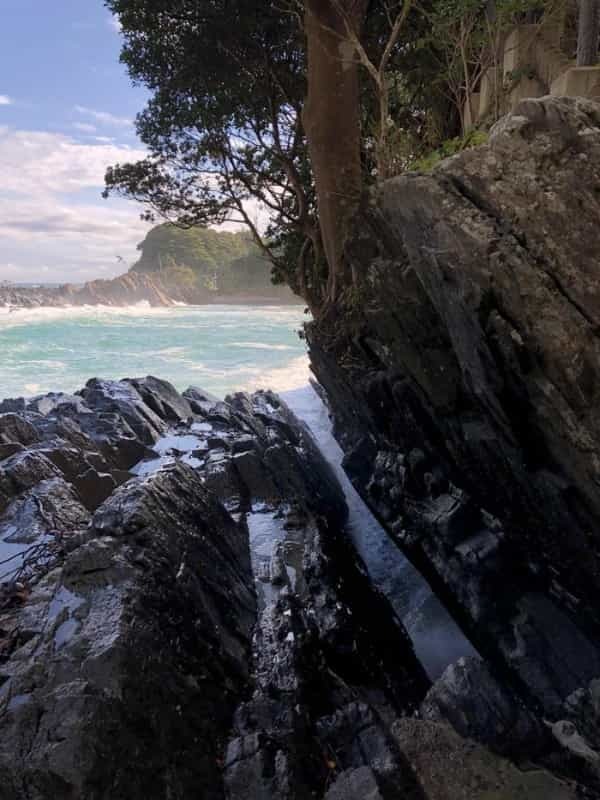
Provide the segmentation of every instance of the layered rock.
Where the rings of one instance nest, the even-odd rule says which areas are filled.
[[[600,357],[598,288],[600,276],[600,105],[579,99],[544,98],[524,101],[492,130],[487,144],[452,157],[429,174],[407,174],[382,184],[364,208],[346,253],[360,286],[329,316],[312,325],[308,332],[313,368],[328,394],[350,476],[389,533],[427,577],[511,695],[533,715],[553,725],[574,712],[569,698],[584,696],[591,682],[600,675],[600,620],[596,599],[600,585]],[[481,736],[481,715],[467,705],[462,731]],[[591,703],[584,704],[588,731],[595,735],[589,718]],[[438,710],[448,692],[438,695]]]
[[[416,781],[396,748],[393,761],[379,762],[389,747],[391,721],[417,708],[429,685],[402,626],[385,599],[371,587],[359,558],[343,533],[346,505],[337,481],[306,430],[274,394],[237,395],[224,403],[194,388],[182,396],[164,381],[147,378],[117,382],[92,379],[80,393],[4,402],[0,420],[3,442],[22,448],[0,462],[0,630],[0,797],[15,800],[78,797],[90,798],[291,797],[321,796],[342,768],[370,764],[375,780]],[[357,740],[343,760],[333,755],[343,742]]]
[[[66,284],[56,288],[0,286],[0,305],[21,308],[79,306],[128,306],[143,303],[160,307],[176,305],[171,292],[162,283],[159,277],[135,272],[129,272],[112,279],[91,281],[81,285]]]
[[[235,294],[218,294],[200,286],[191,286],[164,281],[160,272],[148,273],[131,270],[112,279],[97,279],[81,285],[67,284],[56,287],[36,287],[0,285],[0,307],[6,306],[13,310],[24,308],[90,306],[124,307],[138,305],[148,305],[152,307],[170,307],[183,304],[195,305],[216,304],[252,305],[297,304],[302,302],[286,287],[272,287],[273,291],[258,294],[252,290],[240,291]]]

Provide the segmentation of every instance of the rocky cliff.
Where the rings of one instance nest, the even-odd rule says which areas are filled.
[[[534,798],[575,800],[570,760],[548,734],[542,753],[534,720],[480,665],[479,675],[496,692],[487,723],[497,725],[500,709],[517,716],[526,759],[536,743],[539,766],[527,769],[463,737],[442,718],[452,708],[460,720],[465,700],[447,676],[432,688],[389,601],[374,588],[345,528],[346,503],[335,478],[307,430],[273,393],[237,394],[222,402],[195,388],[181,395],[164,381],[146,378],[117,382],[92,380],[76,395],[59,394],[0,403],[0,799],[5,800],[108,800],[216,798],[359,800],[438,800]]]
[[[600,105],[580,99],[544,98],[524,101],[493,128],[487,144],[449,159],[428,174],[407,174],[381,184],[365,204],[346,254],[359,283],[334,312],[308,330],[313,369],[329,395],[349,474],[392,538],[428,578],[487,662],[489,681],[475,661],[451,669],[432,692],[424,713],[450,718],[458,729],[503,750],[523,746],[518,715],[505,715],[493,688],[499,681],[524,709],[574,753],[585,730],[592,738],[580,752],[581,773],[598,760],[598,728],[590,724],[600,673],[600,401]]]
[[[174,306],[175,302],[168,289],[154,276],[130,272],[109,280],[96,280],[80,285],[65,284],[57,288],[0,286],[0,305],[16,308],[55,307],[93,305],[116,306],[126,306],[147,303],[152,306]]]

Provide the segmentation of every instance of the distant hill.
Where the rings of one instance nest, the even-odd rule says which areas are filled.
[[[134,272],[152,274],[158,273],[163,284],[174,290],[174,294],[183,294],[189,301],[195,298],[200,302],[205,295],[257,296],[290,302],[295,298],[286,286],[274,286],[271,280],[271,265],[262,255],[249,234],[245,232],[227,232],[201,227],[184,230],[165,222],[153,228],[139,245],[140,257],[130,270]]]

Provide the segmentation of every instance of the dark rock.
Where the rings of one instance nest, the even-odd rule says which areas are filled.
[[[600,675],[600,614],[595,600],[600,589],[600,421],[600,350],[598,306],[600,231],[600,198],[590,187],[600,183],[600,105],[582,99],[551,97],[524,101],[491,131],[489,143],[445,161],[430,174],[405,174],[381,184],[362,210],[346,252],[362,302],[346,307],[343,297],[334,311],[307,327],[313,370],[326,390],[351,479],[389,533],[426,578],[479,651],[536,717],[559,721],[565,699]]]
[[[5,413],[0,415],[0,443],[19,443],[23,445],[29,445],[39,440],[39,436],[35,427],[22,415],[15,413]]]
[[[539,755],[548,745],[548,733],[545,727],[523,704],[518,695],[492,674],[488,665],[479,658],[460,658],[455,664],[450,665],[429,691],[421,707],[422,718],[434,721],[447,721],[463,737],[479,741],[498,751],[518,759],[526,752],[533,756]]]
[[[197,387],[189,387],[182,395],[189,404],[193,412],[203,416],[208,414],[217,403],[221,402],[219,398]]]
[[[22,452],[25,448],[22,444],[14,443],[6,443],[0,444],[0,461],[8,458],[18,452]]]
[[[26,407],[26,402],[24,398],[14,398],[12,399],[7,399],[0,401],[0,413],[8,413],[24,411]]]
[[[4,510],[12,499],[24,491],[31,488],[41,481],[61,476],[59,470],[43,454],[29,451],[17,453],[0,463],[0,513]]]
[[[279,492],[276,486],[272,472],[266,468],[265,464],[259,454],[252,451],[236,454],[233,459],[233,462],[242,482],[248,489],[250,495],[259,499],[267,501],[279,497]]]
[[[107,381],[92,378],[81,392],[82,397],[90,408],[101,414],[106,413],[117,414],[125,420],[142,444],[153,445],[166,430],[165,423],[145,402],[135,387],[125,382]]]
[[[137,391],[145,403],[165,422],[176,423],[189,419],[193,413],[190,405],[186,398],[179,394],[170,383],[151,376],[141,379],[135,379],[128,381]]]
[[[221,797],[219,763],[222,743],[232,710],[248,683],[248,647],[254,609],[247,543],[220,507],[210,499],[191,469],[178,465],[146,481],[123,487],[94,515],[93,538],[72,552],[61,569],[53,571],[36,587],[22,616],[27,615],[28,640],[3,665],[0,770],[4,796],[14,798],[99,797],[156,798]],[[214,563],[218,582],[201,565]],[[122,755],[135,752],[135,769]]]

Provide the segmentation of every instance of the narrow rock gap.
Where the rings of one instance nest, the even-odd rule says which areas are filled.
[[[311,386],[283,393],[283,398],[291,409],[310,429],[324,456],[333,468],[344,492],[349,510],[346,530],[366,566],[373,584],[384,594],[407,629],[418,657],[431,680],[435,681],[448,666],[462,657],[479,655],[436,596],[427,582],[392,541],[376,520],[350,481],[342,466],[343,453],[333,435],[327,408]]]

